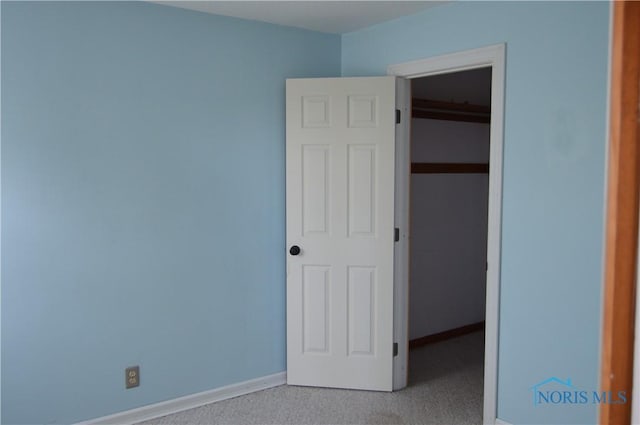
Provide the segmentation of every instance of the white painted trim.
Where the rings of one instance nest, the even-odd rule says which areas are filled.
[[[503,172],[505,64],[506,44],[499,44],[477,49],[455,53],[389,66],[387,70],[388,74],[411,79],[427,76],[491,66],[492,70],[492,86],[490,140],[490,157],[487,258],[488,264],[486,290],[485,351],[483,424],[496,424],[497,405],[498,334],[499,316],[499,300],[501,253],[502,180]],[[408,299],[394,299],[395,317],[404,317],[409,308]],[[403,179],[410,171],[410,163],[406,160],[397,167],[396,179]],[[401,280],[394,283],[403,287],[408,294],[408,270],[400,272],[395,276],[402,276]],[[406,212],[408,224],[408,204],[401,205],[396,202],[396,210]],[[397,267],[408,267],[408,261],[397,262]],[[399,345],[408,345],[408,335],[405,340],[398,340]],[[408,228],[400,231],[408,233]],[[402,201],[408,203],[408,198]]]
[[[216,402],[270,388],[286,384],[286,372],[282,372],[275,374],[250,380],[178,398],[106,416],[78,423],[77,425],[92,425],[113,424],[126,425],[133,424],[176,413]]]
[[[387,70],[387,74],[413,79],[428,76],[492,66],[494,62],[499,54],[500,48],[504,52],[505,48],[505,44],[499,44],[471,50],[459,52],[398,64],[388,66]]]
[[[509,423],[500,419],[496,418],[495,421],[495,425],[513,425]]]

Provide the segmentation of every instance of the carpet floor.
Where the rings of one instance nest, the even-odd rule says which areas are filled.
[[[484,335],[482,331],[414,349],[409,354],[409,386],[401,391],[390,393],[289,386],[285,385],[230,399],[145,422],[144,425],[205,424],[287,424],[365,424],[369,425],[388,424],[482,424]]]

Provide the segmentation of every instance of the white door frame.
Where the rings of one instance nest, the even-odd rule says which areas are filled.
[[[499,322],[499,297],[500,275],[503,153],[505,63],[506,44],[499,44],[491,46],[388,66],[387,74],[410,79],[492,66],[490,142],[488,222],[486,293],[485,346],[483,424],[495,424],[497,411],[498,326]],[[396,246],[395,260],[394,321],[394,336],[399,345],[398,356],[394,358],[394,389],[404,388],[407,383],[408,314],[409,306],[409,224],[410,140],[409,133],[411,113],[405,113],[396,135],[396,225],[400,230],[400,239]],[[398,99],[410,111],[410,95],[407,101],[407,84],[399,90]]]

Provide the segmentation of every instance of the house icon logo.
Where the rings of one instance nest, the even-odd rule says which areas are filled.
[[[567,393],[570,394],[575,391],[579,391],[572,383],[571,379],[569,377],[564,381],[554,376],[541,381],[530,388],[533,392],[533,401],[534,405],[542,404],[551,400],[551,396],[555,395],[556,402],[552,401],[550,402],[554,404],[560,404],[562,399]]]
[[[564,380],[553,376],[533,385],[530,389],[533,393],[533,402],[534,406],[547,405],[561,405],[572,404],[576,405],[597,404],[623,404],[627,402],[627,396],[625,391],[605,391],[601,392],[597,391],[588,391],[580,389],[573,384],[571,378]]]

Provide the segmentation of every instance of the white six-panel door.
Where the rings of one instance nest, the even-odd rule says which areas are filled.
[[[392,391],[393,340],[394,171],[395,77],[368,77],[364,78],[297,79],[286,80],[286,172],[287,256],[287,378],[288,384]]]

